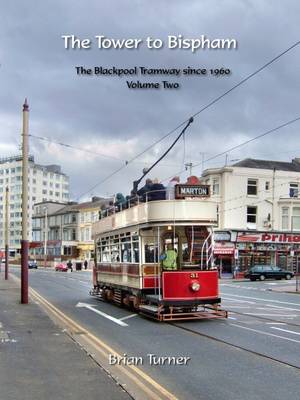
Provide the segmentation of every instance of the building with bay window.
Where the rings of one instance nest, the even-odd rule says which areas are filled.
[[[66,205],[58,202],[45,202],[39,203],[34,206],[34,212],[32,220],[32,242],[30,243],[31,255],[38,260],[44,260],[45,254],[49,263],[55,260],[62,260],[75,259],[83,261],[93,259],[94,255],[94,243],[91,236],[92,223],[99,219],[99,212],[102,206],[107,206],[110,199],[104,199],[97,197],[93,197],[91,201],[79,204],[75,202],[71,202]]]
[[[249,159],[245,159],[230,166],[208,169],[204,171],[201,178],[203,182],[211,186],[211,195],[218,204],[218,225],[215,229],[216,233],[215,256],[218,262],[223,263],[223,269],[231,271],[234,265],[238,264],[241,270],[245,269],[254,264],[264,264],[271,263],[290,268],[294,267],[300,253],[300,195],[299,191],[300,181],[300,159],[296,158],[289,162]]]

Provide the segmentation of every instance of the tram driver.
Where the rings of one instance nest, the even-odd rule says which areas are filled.
[[[160,258],[162,262],[163,270],[169,270],[169,271],[173,270],[177,270],[177,253],[176,249],[173,249],[172,244],[168,244],[167,246],[167,250],[162,254]]]

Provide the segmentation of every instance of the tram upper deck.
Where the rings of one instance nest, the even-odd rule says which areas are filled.
[[[118,212],[114,210],[110,212],[108,211],[106,216],[93,224],[92,232],[93,238],[100,234],[114,231],[115,230],[127,228],[139,225],[156,224],[195,225],[215,226],[217,222],[217,206],[215,202],[205,198],[201,199],[197,198],[191,198],[187,199],[162,200],[154,201],[142,202]]]

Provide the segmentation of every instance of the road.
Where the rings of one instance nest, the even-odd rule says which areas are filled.
[[[91,284],[91,271],[78,271],[71,273],[64,273],[40,269],[29,271],[30,286],[65,314],[76,321],[121,354],[143,358],[144,362],[139,368],[180,399],[232,400],[293,399],[298,397],[300,389],[300,296],[296,294],[289,294],[270,291],[279,282],[243,282],[239,283],[223,280],[220,285],[224,308],[230,310],[229,319],[168,323],[160,323],[143,318],[128,310],[91,298],[88,294]],[[190,361],[185,365],[170,366],[149,364],[149,353],[159,356],[181,356],[190,357]],[[15,270],[15,274],[19,276],[19,271]]]

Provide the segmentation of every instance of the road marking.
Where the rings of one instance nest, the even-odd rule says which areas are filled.
[[[273,325],[288,325],[286,323],[280,322],[266,322],[266,324]]]
[[[161,400],[164,397],[170,400],[178,400],[176,396],[175,396],[140,369],[133,365],[129,365],[125,367],[121,365],[114,366],[118,369],[142,389],[147,394],[149,399]],[[121,358],[120,354],[86,329],[81,325],[76,322],[48,301],[32,288],[30,288],[30,295],[38,298],[45,308],[47,308],[54,315],[70,328],[72,327],[78,331],[85,331],[86,333],[85,339],[93,346],[104,356],[108,358],[109,354],[113,354]],[[154,393],[153,389],[160,393],[158,394]],[[142,378],[146,384],[141,381]]]
[[[298,332],[293,331],[289,330],[276,327],[270,327],[273,329],[279,330],[285,332],[291,333],[296,335],[300,335],[300,333]]]
[[[249,309],[252,307],[248,306],[238,306],[230,304],[230,307],[233,308],[245,309]]]
[[[229,297],[226,297],[222,296],[222,299],[232,301],[237,301],[237,299],[233,299]],[[244,300],[240,300],[238,301],[242,303],[255,304],[255,302],[248,301]]]
[[[228,319],[235,320],[237,320],[237,318],[228,316]]]
[[[94,308],[95,306],[95,305],[84,303],[78,302],[80,303],[77,303],[76,307],[86,308],[94,312],[111,321],[119,325],[124,327],[128,327],[128,324],[112,316]]]
[[[285,304],[299,306],[299,304],[290,302],[286,302],[277,300],[265,299],[253,297],[248,296],[244,296],[232,294],[229,295],[231,296],[241,298],[251,299],[255,300],[271,302],[282,304]],[[223,296],[222,296],[223,298],[225,297]],[[300,309],[299,310],[300,312]]]
[[[299,311],[300,313],[300,309],[293,308],[287,307],[278,306],[269,304],[266,305],[269,307],[280,309],[295,311]]]
[[[297,315],[293,314],[295,315],[280,314],[276,314],[272,313],[274,314],[264,313],[245,313],[245,315],[249,315],[262,316],[270,316],[275,317],[273,316],[280,317],[284,317],[288,318],[289,317],[297,317]]]
[[[139,314],[131,314],[131,315],[120,318],[119,321],[123,321],[137,316]]]
[[[293,339],[277,335],[254,329],[231,323],[229,323],[229,325],[237,327],[243,329],[251,331],[265,335],[274,337],[289,341],[295,342],[300,344],[300,341]]]

